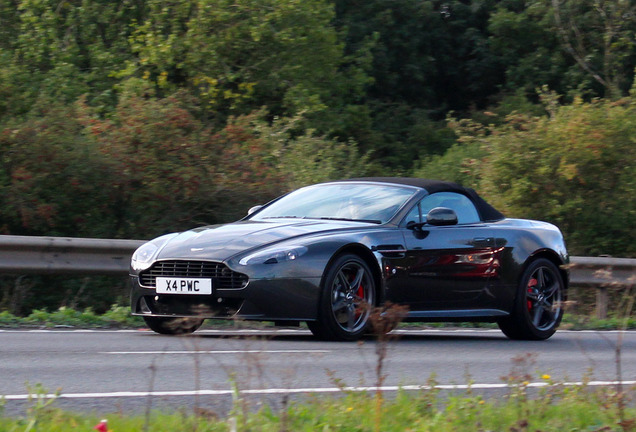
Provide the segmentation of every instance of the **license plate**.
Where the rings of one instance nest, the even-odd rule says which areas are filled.
[[[206,294],[212,294],[212,279],[188,278],[181,278],[175,277],[171,278],[163,277],[156,277],[156,292],[162,294],[191,294],[195,295]]]

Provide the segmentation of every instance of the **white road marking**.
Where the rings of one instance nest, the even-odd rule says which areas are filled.
[[[199,330],[191,336],[204,335],[204,334],[233,335],[239,334],[244,335],[252,334],[259,335],[288,334],[311,335],[310,330],[300,329],[209,329]],[[142,333],[155,334],[147,329],[120,329],[116,330],[98,329],[21,329],[0,329],[0,333],[109,333]],[[430,329],[402,329],[394,330],[391,334],[403,334],[408,335],[444,333],[493,333],[502,334],[499,329],[476,329],[454,328],[434,328]],[[557,334],[570,333],[623,333],[636,335],[636,330],[631,329],[625,330],[567,330],[558,330]]]
[[[478,383],[466,385],[437,385],[433,386],[427,385],[386,386],[328,387],[302,388],[283,388],[253,389],[239,390],[241,395],[304,394],[354,392],[368,392],[383,391],[387,392],[400,391],[417,391],[437,389],[437,390],[502,389],[517,387],[513,384],[499,383]],[[149,397],[209,396],[223,396],[235,394],[235,389],[221,390],[174,391],[132,392],[77,393],[47,394],[38,396],[48,399],[56,398],[67,399],[114,398]],[[554,384],[543,382],[532,382],[524,385],[528,388],[539,388],[555,386],[577,387],[575,386],[592,387],[615,386],[619,384],[626,386],[636,385],[636,381],[591,381],[586,383],[580,382],[569,382]],[[27,394],[1,395],[0,399],[9,400],[27,400],[34,397]]]
[[[141,355],[176,354],[253,354],[251,353],[258,354],[262,353],[267,354],[295,354],[318,353],[330,353],[332,350],[304,349],[306,350],[298,349],[291,349],[287,350],[214,350],[208,351],[204,350],[174,351],[111,351],[99,352],[99,354],[120,355],[128,355],[126,354]]]

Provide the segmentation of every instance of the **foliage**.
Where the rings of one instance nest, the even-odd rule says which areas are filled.
[[[414,171],[414,177],[452,180],[468,187],[478,188],[481,169],[481,161],[487,154],[479,140],[484,134],[485,127],[481,124],[468,119],[460,120],[449,119],[449,127],[453,128],[457,134],[471,133],[471,140],[467,141],[460,136],[460,140],[441,155],[434,155],[424,159]]]
[[[374,0],[358,3],[336,0],[337,24],[346,34],[346,49],[348,53],[369,50],[372,56],[371,67],[368,72],[373,80],[366,93],[367,104],[372,122],[370,126],[351,135],[360,143],[363,150],[372,150],[381,163],[393,171],[408,169],[421,154],[443,152],[452,142],[452,136],[443,133],[443,126],[430,121],[443,119],[448,110],[467,110],[474,106],[485,106],[489,97],[497,92],[505,71],[489,48],[487,26],[489,14],[494,10],[494,1],[394,1]]]
[[[107,311],[100,317],[105,321],[117,326],[131,327],[135,327],[139,326],[142,322],[141,318],[131,315],[129,306],[121,306],[113,303],[110,310]]]
[[[589,330],[605,330],[628,329],[636,329],[636,316],[631,316],[626,318],[622,316],[614,316],[604,319],[598,319],[590,316],[569,314],[566,313],[560,327],[564,329]]]
[[[8,275],[0,278],[0,310],[6,310],[15,315],[24,316],[34,309],[56,310],[61,307],[78,310],[92,308],[97,313],[103,313],[109,309],[113,303],[126,304],[129,296],[129,281],[123,277],[110,276],[72,277],[65,275],[24,275],[16,277]]]
[[[8,311],[4,311],[0,312],[0,326],[3,327],[15,327],[22,323],[22,320]]]
[[[334,8],[324,0],[293,2],[277,0],[201,1],[176,1],[167,6],[165,2],[150,0],[135,2],[65,2],[28,0],[19,2],[4,1],[0,2],[0,27],[5,36],[0,44],[0,53],[6,61],[0,70],[13,80],[1,81],[8,100],[7,108],[11,113],[23,114],[41,94],[65,102],[72,102],[87,92],[89,102],[103,113],[113,109],[120,86],[131,78],[147,82],[164,95],[184,88],[198,97],[204,113],[222,119],[230,113],[244,114],[266,104],[280,113],[300,107],[321,109],[333,90],[330,82],[350,80],[344,73],[342,50],[331,22]]]
[[[134,59],[128,61],[119,76],[142,76],[164,91],[176,86],[190,89],[204,104],[203,108],[214,116],[246,113],[267,104],[276,114],[293,113],[299,109],[322,110],[332,90],[330,84],[347,78],[338,71],[342,62],[342,50],[336,33],[330,22],[333,18],[333,8],[324,0],[297,1],[261,0],[173,2],[169,8],[161,1],[150,0],[145,2],[148,12],[144,20],[133,25],[134,31],[129,40]]]
[[[216,221],[207,219],[206,214],[212,215],[214,207],[221,207],[218,190],[224,187],[216,184],[216,167],[224,167],[220,158],[233,153],[224,147],[227,143],[223,134],[213,134],[189,112],[183,108],[177,96],[163,99],[132,94],[121,98],[114,115],[107,119],[101,119],[90,111],[88,106],[82,104],[82,122],[89,137],[98,150],[109,162],[112,173],[109,179],[108,197],[102,204],[104,213],[111,215],[113,224],[110,228],[119,237],[140,238],[158,235],[157,228],[165,230],[179,230],[191,225],[193,220],[203,223]]]
[[[603,95],[615,99],[626,94],[632,82],[635,57],[634,52],[636,45],[633,34],[636,30],[636,3],[629,1],[612,1],[604,2],[592,1],[552,0],[552,12],[555,26],[561,42],[568,54],[575,60],[578,67],[603,87]]]
[[[351,174],[364,174],[366,169],[364,159],[358,162],[358,153],[355,143],[342,144],[324,137],[316,136],[312,130],[293,129],[303,121],[301,116],[291,119],[279,119],[268,124],[264,110],[229,118],[225,127],[217,132],[208,128],[183,107],[183,103],[178,97],[160,98],[144,98],[134,95],[121,100],[116,115],[103,121],[95,116],[87,116],[83,120],[100,150],[111,162],[115,171],[109,203],[111,213],[115,215],[117,236],[150,236],[157,227],[174,231],[191,227],[193,223],[204,224],[227,222],[244,216],[247,209],[256,203],[264,203],[287,191],[292,186],[330,179],[340,175],[342,169],[355,162],[358,168],[350,170]]]
[[[43,96],[64,103],[74,102],[82,93],[89,93],[95,104],[104,107],[113,106],[113,86],[116,82],[112,74],[130,55],[127,38],[130,33],[132,21],[141,17],[145,12],[144,2],[113,1],[61,2],[50,0],[39,1],[27,0],[18,2],[2,0],[0,4],[0,27],[4,35],[0,39],[0,54],[3,58],[0,75],[8,79],[0,81],[6,102],[6,111],[18,116],[29,111],[32,104]]]
[[[572,98],[578,95],[589,97],[600,96],[615,98],[626,95],[633,79],[636,59],[636,47],[633,36],[636,29],[635,4],[630,1],[554,0],[525,2],[513,1],[499,2],[496,12],[491,15],[488,27],[492,52],[506,67],[506,87],[513,90],[523,88],[529,96],[533,94],[535,89],[546,85],[561,94],[568,95]]]
[[[546,85],[562,94],[584,87],[590,88],[590,80],[576,68],[575,63],[561,48],[551,15],[551,6],[549,1],[541,1],[523,2],[510,1],[502,3],[489,20],[488,28],[491,35],[491,50],[506,66],[506,87],[514,91],[521,90],[536,100],[535,88]]]
[[[417,108],[426,108],[434,110],[467,109],[470,103],[483,104],[486,97],[494,92],[501,69],[489,51],[486,30],[489,15],[493,10],[494,2],[484,1],[463,2],[459,1],[438,2],[428,1],[421,2],[372,0],[359,4],[343,1],[336,1],[338,22],[347,32],[348,50],[353,51],[370,44],[373,55],[373,67],[371,71],[374,81],[368,92],[371,97],[384,104],[404,103]]]
[[[443,178],[462,181],[467,184],[476,186],[490,202],[510,217],[530,218],[550,221],[560,227],[565,234],[570,253],[582,255],[613,254],[617,256],[628,256],[636,254],[632,240],[633,224],[636,208],[632,197],[636,189],[636,168],[633,163],[636,158],[634,143],[636,139],[635,100],[629,97],[616,102],[597,100],[587,103],[577,100],[573,105],[559,106],[555,95],[549,92],[542,94],[550,116],[532,117],[520,113],[508,116],[503,124],[485,126],[468,121],[457,121],[452,124],[460,138],[460,143],[443,156],[431,163],[443,168],[453,164],[456,168],[447,170]]]
[[[564,231],[572,254],[613,254],[623,256],[636,254],[633,243],[630,239],[636,208],[634,200],[630,198],[636,190],[636,166],[629,162],[636,160],[634,143],[636,139],[635,105],[633,100],[628,99],[618,103],[596,101],[589,103],[576,102],[573,106],[558,107],[551,117],[529,118],[520,115],[510,117],[506,125],[494,131],[486,143],[491,147],[483,171],[482,190],[491,197],[492,201],[511,216],[522,216],[552,221]]]
[[[72,327],[79,325],[94,325],[98,322],[98,318],[95,315],[92,310],[88,309],[83,312],[80,312],[63,307],[52,313],[40,310],[35,310],[27,317],[26,322],[29,323],[47,326],[53,326],[60,325]]]
[[[323,136],[317,135],[316,131],[309,129],[300,134],[297,130],[303,130],[302,124],[304,120],[302,116],[297,116],[291,119],[277,118],[270,124],[261,120],[256,122],[256,131],[261,139],[268,143],[268,147],[276,149],[273,156],[276,161],[275,169],[279,173],[284,173],[284,184],[286,189],[293,189],[310,184],[322,182],[336,179],[362,177],[370,174],[376,169],[370,161],[370,155],[359,153],[357,143],[351,140],[345,143]]]
[[[109,176],[107,161],[83,138],[82,125],[76,120],[76,112],[73,107],[62,106],[42,100],[32,116],[23,121],[12,120],[0,133],[0,232],[24,235],[35,235],[39,234],[88,236],[100,234],[92,231],[89,227],[98,228],[108,224],[103,220],[109,216],[100,210],[108,199],[107,189],[94,187]]]
[[[52,312],[48,312],[44,310],[33,310],[27,317],[20,317],[12,314],[7,311],[0,312],[0,327],[6,327],[10,328],[19,327],[42,327],[83,328],[108,328],[112,327],[121,328],[134,328],[144,326],[143,321],[138,317],[134,317],[130,315],[130,308],[126,306],[112,305],[110,309],[103,314],[96,314],[90,307],[82,311],[70,308],[62,307]]]
[[[240,218],[254,202],[266,202],[296,185],[340,177],[344,167],[348,168],[348,176],[365,174],[368,168],[364,157],[360,159],[355,142],[341,143],[300,128],[302,116],[292,120],[280,119],[269,125],[264,110],[228,119],[225,127],[217,131],[208,127],[186,108],[191,99],[182,93],[163,99],[129,93],[122,96],[113,115],[104,119],[83,101],[71,106],[42,106],[23,121],[13,121],[0,134],[0,230],[10,234],[137,238],[152,237],[165,230],[182,230],[193,225],[224,222]]]

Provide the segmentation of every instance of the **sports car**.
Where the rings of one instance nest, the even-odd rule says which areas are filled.
[[[506,218],[471,189],[449,182],[408,178],[364,178],[323,183],[297,189],[264,205],[253,207],[245,218],[230,224],[208,226],[162,236],[143,244],[132,256],[130,276],[132,281],[131,304],[133,314],[141,316],[152,330],[164,334],[193,333],[206,318],[272,321],[278,325],[296,326],[304,321],[315,336],[329,340],[356,340],[370,331],[372,312],[385,303],[404,305],[404,321],[449,321],[496,322],[505,335],[513,339],[543,340],[554,334],[561,320],[569,280],[565,267],[569,259],[560,229],[546,222]]]

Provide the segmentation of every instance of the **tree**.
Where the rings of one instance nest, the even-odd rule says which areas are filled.
[[[337,24],[346,35],[346,53],[368,50],[372,56],[372,68],[368,71],[374,80],[367,90],[366,103],[370,111],[371,125],[365,134],[351,135],[360,143],[362,150],[373,150],[373,156],[394,173],[410,169],[414,160],[431,153],[442,153],[452,144],[453,136],[446,133],[443,126],[434,122],[444,119],[448,110],[468,111],[476,107],[485,107],[492,95],[497,93],[504,77],[504,68],[490,50],[487,29],[489,15],[494,9],[495,1],[405,1],[370,0],[361,2],[336,1]]]
[[[333,7],[325,0],[293,1],[272,0],[174,1],[168,7],[164,1],[148,0],[147,5],[149,12],[146,19],[134,25],[134,31],[129,39],[134,56],[119,73],[120,77],[140,77],[155,84],[160,94],[168,94],[178,88],[187,89],[199,98],[205,115],[216,121],[216,125],[222,125],[228,116],[246,114],[267,105],[271,115],[288,115],[303,111],[323,111],[333,94],[351,92],[350,79],[340,71],[343,64],[343,51],[336,32],[331,23],[333,19]]]
[[[536,89],[545,85],[561,94],[568,96],[570,101],[579,95],[589,98],[600,96],[618,98],[627,94],[633,78],[633,71],[636,64],[634,37],[636,18],[633,0],[561,0],[521,2],[510,0],[500,3],[496,13],[491,16],[488,29],[491,33],[490,44],[494,52],[506,66],[506,88],[513,92],[522,86],[529,96],[536,96]]]
[[[0,90],[7,101],[5,112],[11,115],[25,115],[40,96],[45,96],[57,101],[72,103],[81,95],[87,93],[92,103],[104,110],[114,107],[115,102],[113,88],[117,81],[114,73],[120,68],[122,63],[131,57],[126,36],[130,34],[131,23],[144,17],[144,2],[112,1],[89,1],[77,2],[46,0],[42,1],[26,0],[19,2],[0,0],[0,32],[7,37],[0,37]]]
[[[536,89],[545,85],[562,94],[577,88],[587,81],[577,68],[573,77],[570,69],[574,64],[562,50],[557,36],[549,16],[549,3],[540,1],[531,2],[502,2],[490,18],[488,28],[490,35],[490,45],[494,53],[506,67],[504,90],[514,92],[521,89],[531,98],[538,102]]]
[[[565,50],[576,61],[577,65],[603,87],[605,95],[616,99],[625,94],[631,84],[633,75],[635,39],[634,34],[636,27],[636,6],[631,0],[589,0],[585,1],[559,0],[552,0],[552,11],[556,28],[561,42]]]

